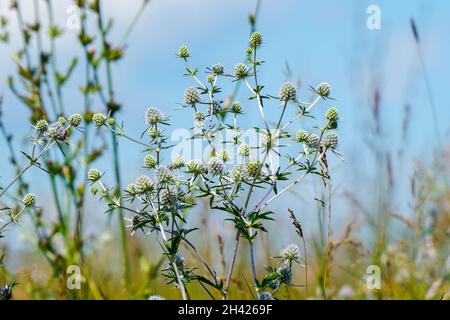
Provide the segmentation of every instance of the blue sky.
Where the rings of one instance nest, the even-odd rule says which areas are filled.
[[[408,19],[414,17],[418,25],[438,115],[442,141],[448,144],[450,111],[448,100],[450,65],[450,43],[446,40],[450,31],[450,2],[442,0],[427,1],[419,0],[398,1],[329,0],[303,1],[295,0],[263,0],[257,26],[265,39],[260,55],[266,61],[259,77],[269,93],[276,94],[280,85],[285,79],[283,70],[288,62],[294,79],[303,82],[299,94],[305,100],[311,97],[307,87],[327,80],[332,86],[332,94],[344,120],[340,128],[341,151],[347,161],[342,163],[333,158],[331,165],[336,171],[334,184],[337,192],[352,191],[363,197],[370,195],[370,183],[376,176],[372,152],[367,144],[373,124],[370,109],[373,88],[378,86],[381,92],[382,148],[395,151],[403,145],[406,154],[396,165],[395,174],[400,184],[396,200],[400,209],[406,209],[408,184],[414,159],[430,161],[432,152],[437,145],[433,129],[429,103],[426,93],[424,80]],[[152,0],[129,40],[125,59],[113,68],[117,98],[125,106],[119,116],[137,136],[143,126],[143,114],[148,105],[156,105],[172,116],[173,127],[191,127],[190,113],[174,110],[182,100],[184,89],[194,84],[187,77],[183,77],[184,64],[174,56],[181,44],[189,45],[192,55],[192,64],[202,69],[220,61],[228,71],[243,58],[249,32],[247,15],[254,10],[255,1],[225,0]],[[5,96],[4,112],[10,129],[14,131],[17,145],[21,144],[19,137],[26,135],[30,128],[26,124],[27,112],[7,90],[4,79],[14,70],[11,48],[1,45],[0,50],[0,90]],[[114,38],[119,39],[140,1],[109,0],[106,12],[118,18],[113,30]],[[138,149],[121,144],[123,161],[128,165],[122,172],[128,177],[138,175],[143,156]],[[73,40],[73,31],[68,30],[60,41],[58,64],[65,67],[79,48]],[[69,109],[73,111],[81,110],[81,100],[78,90],[82,72],[80,67],[64,95]],[[367,30],[367,7],[374,4],[381,8],[381,30]],[[405,143],[400,139],[405,104],[411,105],[410,129]],[[68,1],[58,1],[56,18],[62,26],[66,22]],[[9,178],[7,157],[4,151],[0,160],[2,185]],[[257,123],[256,113],[249,112],[246,117],[250,126]],[[330,104],[323,103],[320,107],[323,113]],[[42,174],[34,171],[32,175],[37,180]],[[5,13],[5,1],[1,2],[0,10]],[[0,141],[0,149],[5,150],[4,142]],[[241,91],[241,98],[248,96],[245,91]],[[339,213],[346,214],[344,204]],[[32,14],[28,7],[25,15]],[[17,39],[11,43],[17,47]]]

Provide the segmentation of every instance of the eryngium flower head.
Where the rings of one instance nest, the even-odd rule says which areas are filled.
[[[209,74],[207,77],[207,82],[211,84],[213,84],[216,78],[213,74]]]
[[[296,89],[294,85],[290,82],[285,82],[280,88],[280,100],[284,102],[293,101],[297,100],[296,99]]]
[[[144,193],[152,191],[153,189],[154,184],[151,178],[147,176],[143,175],[143,176],[138,177],[135,182],[136,190],[139,193]]]
[[[290,284],[292,279],[292,271],[291,267],[287,264],[284,264],[284,265],[278,268],[277,271],[280,276],[280,280],[281,282],[286,284]]]
[[[40,133],[44,133],[48,128],[48,122],[45,120],[39,120],[36,124],[35,129]]]
[[[300,250],[298,246],[294,244],[290,244],[285,248],[280,251],[280,255],[283,260],[284,263],[299,262],[300,256]]]
[[[309,136],[310,135],[306,132],[308,131],[303,130],[299,130],[296,135],[296,140],[299,142],[306,142]]]
[[[239,63],[235,65],[234,70],[234,74],[237,79],[243,79],[245,78],[249,75],[249,71],[247,67],[244,63]]]
[[[65,124],[66,122],[66,120],[64,116],[59,116],[57,120],[57,122],[62,123],[60,124]]]
[[[263,291],[259,296],[259,300],[274,300],[273,296],[268,292],[267,291]]]
[[[199,111],[194,114],[194,118],[195,120],[200,122],[205,120],[205,118],[206,118],[204,113],[200,111]]]
[[[80,114],[74,114],[70,116],[68,120],[69,120],[70,125],[73,127],[78,127],[80,124],[82,120],[82,115]]]
[[[25,195],[23,199],[23,204],[24,202],[25,207],[34,207],[36,202],[36,198],[35,194],[29,193]]]
[[[161,129],[155,127],[151,127],[150,129],[149,127],[148,134],[151,139],[155,139],[161,136]]]
[[[249,43],[251,47],[259,47],[262,43],[262,36],[260,32],[253,32],[250,37],[249,39]]]
[[[100,179],[102,175],[100,171],[98,169],[92,168],[88,171],[88,181],[92,183],[94,183]]]
[[[178,169],[185,166],[185,161],[182,155],[176,155],[173,160],[171,166],[174,169]]]
[[[144,163],[145,167],[149,168],[153,168],[155,167],[157,163],[157,159],[151,155],[146,155],[144,159]]]
[[[339,141],[339,138],[337,134],[333,132],[334,133],[329,133],[325,138],[323,143],[324,147],[332,149],[336,149],[338,145]]]
[[[176,188],[170,187],[162,190],[161,189],[160,196],[160,200],[162,205],[166,205],[166,206],[175,204],[177,199],[177,193],[175,189]]]
[[[316,93],[320,95],[322,97],[328,97],[330,93],[331,89],[331,86],[326,82],[322,82],[324,83],[319,84],[316,89]]]
[[[214,176],[218,176],[222,174],[224,170],[224,164],[222,160],[216,157],[214,157],[210,159],[208,163],[208,171],[210,174]]]
[[[185,45],[183,45],[179,48],[177,56],[181,58],[186,59],[190,57],[190,53],[188,47]]]
[[[126,192],[130,195],[134,197],[139,194],[139,190],[135,183],[131,183],[129,184],[128,184],[126,188]]]
[[[145,115],[145,123],[148,125],[155,125],[155,124],[163,122],[165,118],[163,113],[161,112],[159,108],[152,106],[147,109]]]
[[[249,156],[250,152],[250,148],[249,145],[244,143],[245,144],[241,144],[238,148],[238,154],[242,156]]]
[[[161,167],[156,168],[155,173],[156,181],[157,179],[158,183],[169,183],[174,181],[175,179],[175,175],[173,171],[166,167],[161,166]]]
[[[93,121],[95,126],[98,127],[100,127],[104,125],[107,119],[106,115],[99,113],[97,113],[93,115],[92,121]]]
[[[193,87],[190,87],[186,89],[184,95],[185,104],[190,105],[195,105],[195,104],[200,102],[200,94],[197,88]]]
[[[229,153],[225,150],[221,150],[219,153],[218,157],[225,163],[226,162],[230,159]]]
[[[187,166],[187,173],[188,173],[196,175],[204,172],[204,168],[202,164],[197,160],[194,159],[189,161],[186,166]]]
[[[335,122],[335,121],[339,120],[339,114],[336,108],[334,107],[332,107],[328,109],[326,113],[326,118],[327,120]]]
[[[64,141],[66,138],[66,131],[64,127],[61,123],[57,122],[54,122],[49,126],[45,135],[45,138],[50,141]]]
[[[313,150],[317,149],[319,147],[320,137],[315,134],[310,134],[306,142],[307,147]]]
[[[259,160],[255,159],[250,159],[247,163],[247,172],[250,177],[255,178],[260,174],[261,170],[261,164]]]
[[[232,173],[232,178],[234,182],[242,182],[247,179],[248,174],[246,166],[241,164],[235,167]]]
[[[241,114],[242,112],[242,105],[240,101],[237,101],[233,103],[231,110],[231,112],[237,114]]]
[[[224,72],[224,66],[221,64],[220,63],[213,65],[211,68],[211,70],[213,74],[219,76],[217,75],[222,75]]]

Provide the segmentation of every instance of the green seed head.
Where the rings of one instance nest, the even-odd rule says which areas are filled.
[[[48,128],[48,122],[45,120],[39,120],[36,124],[35,129],[40,133],[44,133]]]
[[[61,124],[65,124],[67,120],[66,121],[65,117],[61,116],[59,116],[57,121]]]
[[[207,79],[208,83],[212,84],[212,82],[213,84],[215,80],[215,76],[211,74],[207,76]]]
[[[130,183],[126,188],[126,193],[127,191],[130,195],[135,196],[139,194],[138,188],[135,183]]]
[[[241,144],[238,148],[238,154],[242,156],[249,156],[250,152],[250,148],[249,145],[245,144]]]
[[[139,177],[136,180],[135,185],[138,193],[145,193],[153,190],[154,183],[150,177],[144,175]]]
[[[319,146],[320,137],[315,134],[310,134],[306,142],[307,147],[313,150],[317,149]]]
[[[195,120],[200,122],[205,120],[205,114],[203,112],[199,111],[194,114],[194,118]]]
[[[100,179],[102,175],[100,171],[98,169],[92,168],[88,171],[88,181],[92,183],[94,183]]]
[[[50,124],[45,135],[45,138],[50,141],[62,141],[66,140],[66,131],[63,125],[59,122],[55,122],[51,124]]]
[[[296,140],[299,142],[306,142],[308,138],[309,134],[304,130],[299,130],[296,135]]]
[[[36,202],[36,198],[35,194],[29,193],[28,194],[27,193],[23,199],[23,202],[26,207],[34,207]]]
[[[231,112],[237,114],[241,114],[242,112],[242,105],[240,101],[237,101],[233,103],[231,110]]]
[[[172,168],[174,169],[178,169],[185,166],[185,161],[182,155],[176,155],[173,160],[172,163]]]
[[[107,117],[103,114],[99,113],[95,113],[97,114],[94,114],[92,120],[94,124],[96,127],[100,127],[104,125],[107,119]]]
[[[324,83],[319,84],[316,89],[317,94],[318,94],[322,97],[328,97],[330,93],[331,89],[331,86],[326,82],[322,82]]]
[[[157,163],[157,159],[151,155],[146,155],[144,159],[144,163],[145,167],[149,168],[153,168],[155,167]]]
[[[260,46],[262,43],[262,36],[260,32],[253,32],[250,37],[249,42],[250,46],[255,48]]]
[[[160,129],[155,127],[150,127],[152,128],[149,128],[148,132],[149,136],[151,139],[155,139],[161,136],[161,131]]]
[[[80,114],[74,114],[69,117],[69,122],[72,127],[78,127],[80,124],[82,120],[82,115]]]
[[[233,181],[239,183],[239,182],[243,182],[247,178],[248,174],[247,169],[245,165],[239,165],[235,167],[232,173],[232,177]]]
[[[330,121],[335,122],[339,120],[339,114],[336,108],[334,107],[332,107],[328,109],[326,113],[326,119],[328,119]]]
[[[255,159],[250,159],[247,164],[247,171],[249,176],[253,178],[257,178],[260,173],[261,169],[261,164],[259,160]]]
[[[185,45],[183,45],[179,48],[177,56],[184,59],[186,59],[190,57],[190,53],[188,47]]]
[[[230,157],[228,152],[225,150],[221,150],[218,155],[218,156],[224,163],[228,161],[229,161]]]
[[[337,148],[339,142],[339,138],[337,134],[335,133],[329,133],[325,138],[323,144],[326,148],[335,149]]]
[[[290,82],[285,82],[280,88],[280,100],[284,102],[293,101],[297,100],[296,99],[296,89],[294,85]]]
[[[194,105],[199,102],[200,102],[200,95],[199,90],[193,87],[189,87],[191,88],[186,89],[184,96],[185,104],[190,105]]]
[[[205,171],[203,165],[197,160],[190,160],[187,164],[187,173],[196,174],[194,175],[202,173]]]
[[[224,71],[224,66],[221,64],[216,64],[211,67],[211,69],[212,73],[217,76],[222,75],[223,75]]]
[[[244,63],[239,63],[235,65],[234,70],[234,74],[237,79],[243,79],[245,78],[249,75],[249,71],[247,67]]]

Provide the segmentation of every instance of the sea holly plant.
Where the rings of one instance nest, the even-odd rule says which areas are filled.
[[[299,263],[300,251],[295,244],[280,252],[280,267],[266,267],[267,274],[262,278],[258,276],[254,255],[254,246],[262,232],[267,232],[267,225],[280,216],[271,204],[299,184],[309,175],[318,176],[326,186],[330,178],[326,155],[333,154],[339,157],[337,128],[341,117],[334,106],[325,111],[316,107],[323,101],[330,101],[331,86],[325,82],[310,89],[313,97],[310,103],[299,100],[297,86],[290,82],[282,83],[277,93],[270,92],[260,83],[258,75],[262,70],[263,63],[258,54],[264,40],[260,32],[255,32],[250,36],[245,63],[239,63],[228,70],[220,63],[206,68],[205,81],[197,68],[191,67],[191,54],[188,46],[182,45],[176,55],[185,63],[185,75],[193,79],[193,85],[185,89],[182,107],[193,113],[193,125],[189,132],[190,139],[184,141],[182,149],[170,144],[168,130],[170,126],[169,118],[157,107],[149,107],[145,113],[142,138],[136,138],[125,132],[124,125],[120,124],[109,114],[97,114],[92,118],[98,130],[108,130],[119,139],[124,139],[142,146],[145,154],[143,161],[144,174],[138,177],[126,187],[123,200],[112,191],[117,187],[107,187],[102,180],[103,173],[96,169],[89,170],[89,180],[91,191],[108,204],[110,213],[119,209],[129,212],[127,219],[132,233],[139,231],[156,234],[163,254],[167,257],[167,265],[162,271],[168,282],[178,286],[183,299],[189,299],[189,285],[197,280],[211,298],[215,298],[218,294],[223,300],[229,297],[238,248],[242,238],[248,243],[250,267],[255,299],[267,299],[275,297],[281,285],[294,286],[292,279],[294,263]],[[201,199],[206,199],[211,210],[226,212],[226,220],[233,225],[236,232],[226,274],[221,276],[214,270],[213,265],[204,258],[190,238],[195,229],[189,227],[189,214]],[[223,102],[221,84],[227,81],[242,82],[248,90],[248,101]],[[194,251],[207,274],[199,274],[198,269],[188,266],[181,250],[186,247]],[[260,125],[255,128],[243,127],[242,117],[253,110],[259,114]],[[299,128],[298,124],[303,117],[318,121],[316,125],[309,128]],[[201,150],[192,152],[191,146],[200,141]],[[278,116],[273,118],[276,108],[280,109]]]

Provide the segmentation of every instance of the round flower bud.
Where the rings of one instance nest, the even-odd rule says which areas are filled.
[[[208,83],[212,84],[213,82],[214,84],[215,79],[216,79],[214,75],[211,74],[207,76],[207,79]]]
[[[155,167],[157,163],[157,159],[151,155],[146,155],[144,159],[144,163],[145,167],[149,168],[153,168]]]
[[[64,127],[61,123],[57,122],[53,122],[48,128],[46,133],[45,138],[50,141],[64,141],[66,138],[66,132]]]
[[[111,126],[115,126],[116,122],[114,118],[108,118],[107,120],[107,124]]]
[[[249,75],[249,71],[247,67],[244,63],[239,63],[235,65],[234,70],[234,74],[237,79],[243,79],[245,78]]]
[[[36,124],[35,129],[40,133],[44,133],[48,128],[48,122],[45,120],[39,120]]]
[[[102,174],[101,173],[98,169],[92,168],[88,171],[88,181],[92,183],[96,182],[97,181],[101,178]]]
[[[331,89],[330,85],[326,82],[322,82],[324,83],[319,84],[316,89],[316,93],[320,95],[322,97],[328,97],[330,93]]]
[[[23,204],[24,202],[25,207],[34,207],[36,202],[36,198],[35,194],[29,193],[25,195],[23,199]]]
[[[148,133],[151,139],[155,139],[159,137],[160,137],[161,133],[161,130],[160,129],[155,127],[151,127],[150,129],[149,127]]]
[[[223,75],[224,71],[224,66],[221,64],[216,64],[211,67],[211,69],[212,73],[217,76],[219,75]]]
[[[172,163],[172,168],[177,169],[185,166],[185,161],[182,155],[176,155],[173,160]]]
[[[162,205],[171,205],[175,203],[177,199],[177,193],[175,189],[173,188],[167,188],[160,191],[160,200]]]
[[[339,120],[339,114],[336,108],[334,107],[332,107],[328,109],[326,113],[326,119],[328,119],[330,121],[334,122],[338,120]]]
[[[280,100],[284,102],[293,101],[297,100],[296,99],[296,89],[294,85],[290,82],[285,82],[280,88]]]
[[[204,113],[200,111],[199,111],[194,114],[194,118],[195,120],[200,122],[205,120],[205,118],[206,118]]]
[[[278,274],[279,273],[281,282],[286,284],[290,284],[292,279],[292,271],[289,265],[286,264],[277,269]]]
[[[177,56],[184,59],[186,59],[190,57],[190,53],[188,47],[185,45],[183,45],[179,48]]]
[[[61,116],[59,116],[57,121],[61,124],[65,124],[66,122],[66,121],[65,117]]]
[[[262,36],[260,32],[253,32],[250,37],[249,40],[249,42],[250,46],[255,48],[260,46],[262,43]]]
[[[185,104],[190,105],[195,105],[195,104],[200,102],[200,94],[197,88],[193,87],[189,87],[191,88],[187,88],[184,94],[184,96]]]
[[[187,164],[187,173],[195,174],[199,174],[203,172],[203,167],[201,163],[197,160],[190,160]]]
[[[208,172],[213,176],[218,176],[222,174],[224,170],[224,164],[221,159],[217,158],[218,157],[214,157],[210,159],[208,163]]]
[[[259,160],[255,159],[250,159],[247,163],[247,171],[249,176],[253,178],[254,178],[258,177],[261,171],[261,164]]]
[[[242,156],[249,156],[250,152],[250,148],[249,145],[244,143],[245,144],[241,144],[238,148],[238,154]]]
[[[136,190],[139,193],[143,193],[152,191],[153,189],[154,184],[151,178],[147,176],[143,175],[143,176],[138,177],[135,182]]]
[[[310,134],[306,142],[307,147],[313,150],[317,149],[319,147],[320,137],[315,134]]]
[[[164,119],[165,118],[163,114],[158,107],[150,107],[146,110],[145,117],[145,121],[147,125],[154,125],[158,123],[161,123]]]
[[[69,122],[72,127],[78,127],[80,124],[82,120],[82,115],[80,114],[74,114],[69,117]]]
[[[156,180],[160,183],[167,183],[172,182],[176,179],[175,178],[174,172],[166,167],[159,167],[155,170],[155,174]]]
[[[129,184],[128,184],[126,188],[126,193],[127,191],[130,195],[135,196],[138,194],[139,194],[138,188],[135,183],[131,183]]]
[[[296,135],[296,140],[299,142],[306,142],[309,136],[310,135],[306,132],[308,131],[303,130],[299,130]]]
[[[106,121],[107,117],[103,114],[99,113],[97,113],[93,115],[92,120],[95,123],[93,124],[97,127],[100,127],[104,125]]]
[[[242,105],[240,101],[237,101],[233,103],[231,110],[232,113],[238,114],[242,113]]]
[[[332,149],[336,149],[338,145],[339,139],[338,135],[335,133],[329,133],[325,138],[325,139],[323,143],[324,147]]]
[[[245,165],[239,165],[235,167],[232,173],[232,178],[234,182],[241,182],[245,180],[246,180],[248,173],[247,174],[247,169]]]

